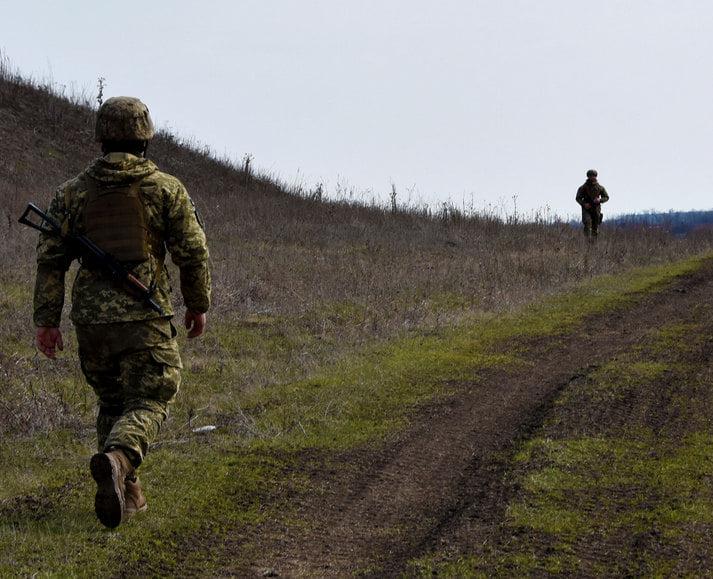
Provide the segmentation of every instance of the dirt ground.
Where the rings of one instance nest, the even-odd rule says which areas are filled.
[[[306,461],[306,473],[319,492],[294,497],[299,513],[294,524],[276,529],[264,528],[258,541],[260,557],[250,571],[260,574],[287,576],[339,576],[357,574],[394,576],[414,573],[411,562],[428,554],[466,554],[476,556],[510,542],[504,522],[506,508],[519,492],[513,459],[515,453],[559,411],[556,429],[577,432],[641,421],[653,428],[661,428],[673,419],[667,402],[676,388],[679,395],[707,396],[706,392],[685,392],[685,383],[671,385],[665,382],[637,396],[629,396],[604,405],[583,399],[569,409],[555,408],[555,401],[604,364],[639,344],[655,328],[670,324],[672,320],[695,322],[699,328],[713,329],[713,316],[707,304],[713,290],[713,261],[702,269],[658,293],[642,296],[634,304],[590,319],[568,335],[504,345],[523,351],[524,363],[508,371],[488,371],[454,387],[456,394],[422,409],[408,430],[378,449],[366,449],[329,460]],[[712,342],[709,336],[684,360],[680,363],[710,368]],[[612,550],[605,545],[591,544],[591,553],[599,553],[605,563]],[[687,420],[679,415],[677,424],[685,431]],[[225,575],[245,572],[225,566]],[[695,566],[680,571],[697,571]]]

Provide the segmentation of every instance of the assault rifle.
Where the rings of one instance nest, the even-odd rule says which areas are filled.
[[[140,299],[162,316],[166,315],[162,308],[153,298],[153,290],[146,286],[129,270],[123,264],[110,254],[106,252],[84,235],[78,234],[63,234],[61,226],[52,218],[30,202],[19,220],[20,223],[49,235],[60,238],[64,241],[76,246],[84,256],[88,257],[115,281],[123,285],[133,295]]]

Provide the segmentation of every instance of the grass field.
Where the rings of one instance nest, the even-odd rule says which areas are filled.
[[[540,337],[567,332],[585,317],[607,309],[615,309],[698,266],[695,259],[673,267],[640,269],[626,275],[598,279],[562,296],[505,316],[488,316],[417,337],[404,338],[367,348],[337,365],[321,369],[308,380],[289,382],[253,393],[232,392],[228,405],[223,403],[230,380],[223,379],[216,358],[209,361],[214,371],[189,372],[188,383],[171,422],[142,471],[151,506],[149,514],[111,532],[99,527],[92,512],[93,484],[85,471],[94,437],[88,424],[59,428],[3,445],[0,506],[4,520],[0,532],[1,573],[93,576],[113,572],[160,574],[181,571],[210,574],[226,564],[225,544],[239,545],[242,561],[230,556],[230,564],[239,567],[261,558],[249,545],[263,524],[278,525],[295,516],[288,498],[294,494],[320,492],[303,472],[305,456],[322,463],[346,450],[376,444],[406,426],[415,406],[451,393],[447,385],[488,367],[518,365],[519,355],[498,353],[498,345],[516,337]],[[544,498],[511,507],[513,525],[527,525],[566,533],[577,520],[556,515],[557,523],[551,521],[559,486],[551,489],[543,485],[575,485],[576,478],[539,463],[527,488],[545,493]],[[578,452],[579,445],[555,446],[538,437],[529,443],[517,459],[528,469],[534,458],[575,467],[566,453]],[[184,419],[191,408],[199,405],[220,407],[222,419],[214,435],[192,435]],[[579,451],[595,453],[581,456],[582,469],[606,449],[585,438]],[[620,452],[637,452],[643,443],[633,441]],[[656,334],[670,340],[667,328]],[[701,440],[689,452],[701,452]]]

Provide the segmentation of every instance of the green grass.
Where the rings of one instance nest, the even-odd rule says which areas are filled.
[[[681,441],[663,438],[652,433],[641,432],[626,438],[534,439],[517,459],[537,465],[522,482],[526,499],[509,506],[508,523],[514,527],[528,528],[554,536],[560,541],[574,541],[592,534],[605,535],[614,538],[621,532],[635,532],[650,528],[653,520],[665,535],[674,536],[688,529],[689,524],[713,524],[713,496],[704,483],[713,471],[713,434],[696,433]]]
[[[0,295],[0,311],[4,314],[13,311],[18,308],[23,307],[32,299],[32,290],[28,284],[11,283],[7,282],[2,284]]]
[[[157,447],[141,470],[150,503],[149,512],[112,532],[100,528],[92,514],[92,485],[85,468],[91,445],[89,435],[74,443],[63,434],[17,443],[1,457],[14,465],[0,473],[0,488],[4,488],[0,529],[0,574],[96,576],[121,571],[131,574],[212,573],[223,566],[220,556],[223,541],[229,538],[245,559],[231,561],[235,568],[261,554],[253,552],[254,529],[262,522],[286,520],[295,515],[284,499],[292,492],[317,492],[296,467],[306,451],[322,456],[364,444],[375,444],[407,424],[415,407],[436,397],[451,395],[458,381],[471,380],[484,368],[511,366],[520,362],[518,349],[502,350],[502,344],[526,338],[564,334],[590,315],[622,306],[701,266],[700,258],[662,267],[639,269],[621,276],[600,278],[571,292],[506,316],[478,315],[465,325],[372,346],[304,379],[247,391],[235,387],[235,379],[251,359],[255,364],[272,356],[283,362],[299,351],[302,341],[316,339],[298,328],[278,331],[270,319],[233,327],[218,325],[210,347],[192,346],[186,358],[189,367],[179,401]],[[187,418],[203,412],[207,418],[220,420],[220,429],[211,437],[197,437],[188,432]],[[568,489],[562,464],[551,458],[550,470],[531,484],[551,485],[557,492]],[[511,511],[515,525],[535,524],[536,502]],[[694,502],[673,512],[670,517],[691,517],[703,507]],[[347,305],[334,315],[360,315]],[[551,568],[566,567],[564,558],[547,562]],[[564,522],[563,532],[573,532],[574,518]],[[41,508],[33,508],[31,496],[40,499]],[[51,448],[62,448],[56,457]]]
[[[0,446],[0,462],[3,466],[2,481],[0,488],[0,501],[6,501],[18,496],[29,495],[62,486],[78,473],[78,457],[88,456],[91,451],[85,442],[77,439],[75,434],[65,430],[56,430],[48,436],[36,437],[29,440],[17,440],[10,444]]]
[[[194,443],[181,448],[182,459],[178,460],[175,453],[157,452],[141,476],[152,481],[147,491],[151,510],[113,531],[105,530],[97,526],[92,507],[93,481],[74,470],[64,486],[46,490],[38,501],[26,503],[20,502],[4,504],[0,538],[3,556],[0,560],[0,576],[35,574],[102,576],[110,569],[146,574],[197,573],[209,569],[219,547],[210,537],[259,523],[268,516],[275,517],[285,506],[277,500],[265,509],[262,500],[274,492],[276,483],[289,484],[290,478],[285,463],[273,457],[238,451],[217,444],[209,447]]]

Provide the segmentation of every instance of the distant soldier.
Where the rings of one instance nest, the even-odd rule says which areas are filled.
[[[591,169],[586,172],[587,179],[583,185],[577,190],[576,199],[577,203],[582,207],[582,220],[584,229],[584,233],[587,238],[596,238],[598,234],[598,229],[602,219],[601,204],[609,201],[609,196],[605,188],[597,182],[597,178],[598,174],[596,170]]]
[[[171,290],[164,263],[167,250],[180,271],[180,285],[186,308],[185,322],[189,339],[203,334],[210,301],[210,278],[206,239],[193,204],[183,184],[173,176],[158,171],[156,165],[144,156],[155,131],[147,107],[137,98],[119,97],[108,99],[98,110],[95,134],[104,154],[75,178],[61,185],[51,202],[48,214],[61,225],[64,232],[83,234],[120,261],[151,289],[161,314],[136,297],[61,238],[41,233],[37,251],[38,266],[34,298],[34,318],[37,348],[52,359],[64,347],[59,327],[65,292],[65,273],[73,260],[82,257],[73,288],[71,317],[76,329],[82,371],[98,397],[97,435],[99,452],[90,459],[90,471],[97,484],[95,511],[101,523],[111,529],[136,512],[146,510],[146,501],[135,473],[156,436],[179,387],[181,363],[172,319]]]

